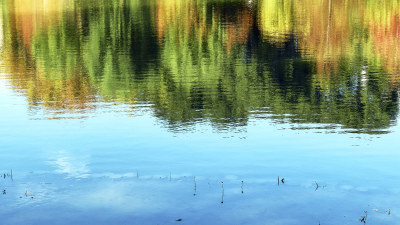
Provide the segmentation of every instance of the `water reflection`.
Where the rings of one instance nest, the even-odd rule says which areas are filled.
[[[89,115],[97,110],[102,102],[112,102],[134,106],[139,103],[149,103],[156,116],[173,128],[185,126],[201,121],[211,122],[215,127],[243,126],[247,124],[250,118],[268,118],[278,121],[309,124],[316,123],[339,125],[352,131],[369,133],[384,132],[393,124],[398,114],[399,60],[397,56],[400,47],[399,34],[399,3],[395,1],[317,1],[237,1],[141,1],[137,0],[111,1],[77,1],[66,0],[57,2],[19,1],[2,1],[2,58],[9,79],[14,89],[24,91],[32,111],[45,109],[47,114],[66,114],[75,113]]]
[[[48,163],[52,165],[57,168],[55,171],[57,173],[66,174],[68,178],[85,178],[89,176],[90,171],[87,165],[87,161],[86,157],[80,155],[75,157],[71,155],[64,151],[58,151],[57,154],[56,159],[53,160]]]
[[[150,177],[146,179],[122,177],[111,179],[107,177],[82,179],[65,179],[49,174],[42,176],[31,174],[27,176],[30,181],[25,184],[26,177],[21,173],[14,183],[7,178],[1,181],[6,184],[7,193],[0,196],[5,206],[1,210],[3,224],[22,224],[27,221],[37,224],[68,224],[75,223],[79,224],[94,223],[99,224],[122,223],[128,221],[134,221],[141,224],[151,224],[158,223],[169,224],[179,221],[194,224],[201,222],[209,224],[224,224],[229,223],[252,224],[263,224],[267,222],[273,224],[355,224],[367,213],[367,223],[377,224],[386,223],[391,224],[398,220],[399,216],[395,212],[399,205],[384,197],[397,194],[398,190],[392,190],[384,195],[377,194],[375,188],[363,183],[359,189],[349,186],[340,186],[331,183],[315,192],[312,181],[299,183],[292,180],[278,186],[274,179],[246,180],[245,190],[243,193],[243,183],[236,177],[225,177],[222,183],[217,179],[200,177],[196,180],[197,186],[197,195],[192,194],[193,177],[175,176],[172,181],[165,177]],[[374,196],[369,201],[364,199],[365,195]],[[52,179],[52,183],[45,182]],[[18,207],[18,211],[11,210]],[[7,216],[11,214],[19,216]],[[222,194],[223,205],[221,201]]]

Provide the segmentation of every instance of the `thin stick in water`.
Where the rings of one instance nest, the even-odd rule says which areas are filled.
[[[196,196],[197,187],[196,186],[196,178],[194,175],[194,194],[192,195]]]
[[[222,187],[222,193],[221,204],[225,203],[224,202],[224,185],[223,181],[221,181]]]
[[[243,181],[241,181],[242,185],[241,183],[241,193],[243,194],[244,193],[243,190]]]

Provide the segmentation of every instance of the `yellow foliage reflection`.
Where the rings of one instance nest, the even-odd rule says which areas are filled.
[[[337,0],[339,1],[327,0],[320,1],[312,0],[291,0],[287,1],[283,0],[262,0],[260,12],[260,27],[263,31],[263,35],[274,42],[281,43],[285,42],[290,35],[296,36],[299,50],[305,58],[317,59],[317,74],[327,74],[336,73],[337,69],[337,64],[340,58],[354,58],[358,53],[356,48],[361,45],[363,49],[362,56],[374,62],[375,55],[379,55],[380,59],[387,72],[396,76],[399,72],[398,59],[399,38],[398,34],[399,26],[399,2],[390,0],[380,1],[355,1]]]

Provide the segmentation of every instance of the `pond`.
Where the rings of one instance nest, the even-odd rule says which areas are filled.
[[[14,1],[0,0],[0,224],[294,224],[397,224],[400,219],[400,201],[399,146],[400,42],[400,2],[395,0],[374,1],[314,0],[104,0]]]

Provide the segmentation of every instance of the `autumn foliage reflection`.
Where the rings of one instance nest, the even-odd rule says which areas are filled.
[[[20,0],[15,1],[2,1],[3,44],[2,59],[15,89],[24,90],[31,105],[44,107],[55,112],[77,112],[94,109],[95,101],[119,101],[132,105],[142,101],[151,102],[155,115],[170,123],[188,123],[200,119],[207,119],[216,124],[246,124],[253,110],[266,109],[284,119],[284,115],[297,115],[293,122],[303,121],[311,123],[337,123],[349,128],[371,130],[389,126],[397,113],[397,90],[399,82],[399,31],[400,25],[398,1],[294,0],[262,0],[256,1],[226,0],[164,0],[80,1],[66,0],[58,1]]]

